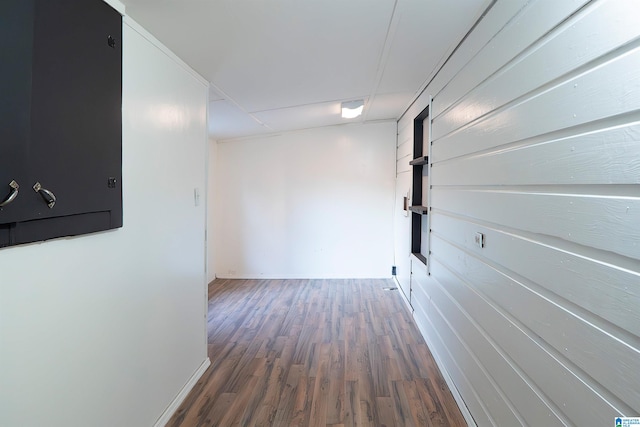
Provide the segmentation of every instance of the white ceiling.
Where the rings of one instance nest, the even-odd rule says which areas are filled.
[[[220,140],[252,135],[352,122],[396,119],[401,115],[453,48],[462,38],[488,4],[490,0],[121,0],[127,7],[127,13],[203,76],[211,82],[209,127],[212,138]],[[360,118],[347,120],[340,117],[340,102],[365,98],[365,111]]]

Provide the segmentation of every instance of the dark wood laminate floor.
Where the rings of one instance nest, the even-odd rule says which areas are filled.
[[[393,281],[379,280],[218,280],[209,284],[209,311],[208,322],[210,366],[168,424],[173,427],[210,426],[335,426],[467,426],[431,355],[398,291],[385,291],[382,287],[393,286]]]

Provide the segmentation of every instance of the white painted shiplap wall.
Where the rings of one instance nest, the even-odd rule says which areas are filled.
[[[640,416],[640,24],[640,2],[633,0],[556,1],[497,0],[398,123],[397,187],[410,188],[409,165],[413,120],[432,98],[431,215],[431,243],[428,274],[423,269],[399,280],[412,282],[411,300],[420,329],[478,425],[611,426],[616,415]],[[397,228],[396,254],[408,254],[410,227]],[[475,232],[485,234],[485,248],[474,245]]]

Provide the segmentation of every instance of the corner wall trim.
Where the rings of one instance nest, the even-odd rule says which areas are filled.
[[[198,368],[175,398],[158,419],[154,425],[154,427],[164,427],[169,421],[197,382],[202,376],[206,370],[211,364],[210,359],[207,357]]]
[[[408,298],[403,289],[397,276],[393,276],[392,280],[395,282],[400,292],[402,299],[406,305],[407,309],[408,309],[410,314],[413,316],[414,310]]]

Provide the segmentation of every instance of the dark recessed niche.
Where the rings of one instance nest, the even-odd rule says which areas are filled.
[[[424,154],[425,148],[425,130],[425,122],[429,117],[429,107],[426,107],[423,111],[416,116],[413,123],[414,127],[413,146],[413,159],[409,163],[412,168],[412,205],[408,208],[412,212],[411,219],[411,253],[424,264],[427,264],[427,241],[423,242],[423,233],[427,230],[423,225],[423,220],[428,213],[427,200],[423,200],[426,187],[424,183],[428,174],[429,160],[428,156]]]
[[[4,41],[0,46],[3,65],[0,69],[0,96],[3,101],[0,109],[0,238],[1,247],[122,227],[122,16],[101,0],[8,0],[3,3],[3,12],[0,16],[0,35]]]

